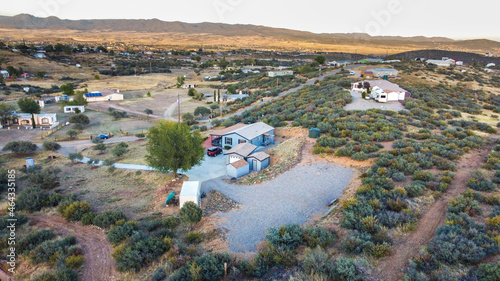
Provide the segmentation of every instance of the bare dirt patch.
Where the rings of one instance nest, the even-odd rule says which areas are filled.
[[[83,250],[86,262],[83,271],[82,280],[107,281],[120,280],[120,273],[116,271],[114,261],[111,256],[113,248],[107,240],[105,232],[100,228],[93,226],[85,226],[75,223],[66,221],[61,217],[57,216],[35,215],[30,216],[31,223],[43,228],[50,228],[62,234],[76,237],[77,243],[81,245]]]

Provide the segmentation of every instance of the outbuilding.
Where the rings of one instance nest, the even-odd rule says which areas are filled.
[[[226,169],[227,175],[233,178],[238,178],[243,176],[249,174],[250,170],[250,165],[246,160],[242,159],[231,163],[226,166]]]
[[[250,170],[259,171],[267,167],[268,167],[269,163],[270,155],[264,152],[258,152],[253,154],[251,154],[247,159],[248,164],[249,162],[249,168]]]
[[[81,105],[75,105],[73,106],[64,106],[64,113],[81,113],[85,112],[85,106]]]
[[[179,196],[179,207],[182,208],[185,203],[188,202],[193,202],[199,206],[200,206],[201,202],[201,192],[200,194],[201,185],[199,181],[185,181],[187,182],[183,182],[183,184],[180,195]]]

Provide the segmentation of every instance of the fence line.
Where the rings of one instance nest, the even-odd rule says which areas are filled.
[[[57,131],[67,125],[65,124],[67,123],[63,123],[59,125],[52,129],[51,129],[48,131],[44,133],[43,132],[41,138],[43,139],[49,136],[53,133]]]

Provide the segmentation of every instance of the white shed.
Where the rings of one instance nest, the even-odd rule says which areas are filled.
[[[246,160],[242,159],[231,163],[226,166],[226,171],[227,175],[233,178],[239,178],[246,175],[250,173],[250,166],[249,164]]]
[[[199,181],[186,181],[185,183],[184,181],[179,197],[179,207],[182,208],[185,203],[188,202],[193,202],[199,206],[200,206],[201,202],[201,196],[200,191],[201,185]]]

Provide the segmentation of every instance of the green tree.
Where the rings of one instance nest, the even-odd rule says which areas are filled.
[[[128,145],[126,143],[122,142],[119,143],[119,144],[112,149],[112,154],[117,157],[121,157],[122,156],[126,153],[128,152]]]
[[[149,90],[146,95],[147,97],[151,97],[151,94]]]
[[[3,125],[4,124],[8,121],[8,120],[12,118],[15,111],[15,107],[14,105],[2,102],[1,104],[0,102],[0,119]],[[1,78],[1,74],[0,76]]]
[[[194,97],[195,96],[198,94],[196,90],[193,88],[189,88],[188,92],[188,96]]]
[[[43,79],[45,77],[46,73],[45,71],[37,71],[36,76],[37,77]]]
[[[96,80],[100,80],[100,76],[96,74],[95,76],[94,74],[94,79]]]
[[[56,151],[61,148],[61,145],[56,142],[48,141],[44,141],[42,146],[45,151],[49,151],[52,152]],[[54,159],[54,155],[52,154],[51,153],[51,158]]]
[[[90,123],[90,120],[88,116],[84,114],[75,114],[69,118],[69,122],[72,123],[87,125]]]
[[[147,115],[149,119],[149,115],[153,114],[153,111],[150,109],[146,109],[145,108],[144,113],[147,114]]]
[[[201,115],[202,117],[210,114],[211,112],[211,110],[205,107],[201,106],[199,107],[197,107],[194,111],[194,115],[197,116]]]
[[[326,57],[322,55],[319,55],[315,57],[314,61],[321,65],[325,63],[326,61]]]
[[[67,83],[62,85],[61,84],[60,89],[63,93],[63,94],[68,95],[73,95],[74,93],[74,89],[72,83]]]
[[[102,153],[105,149],[106,151],[107,146],[103,143],[100,143],[92,147],[94,151],[95,150],[99,150]]]
[[[20,98],[18,101],[18,105],[22,112],[34,114],[39,114],[41,109],[37,102],[32,99],[28,98]],[[36,126],[34,116],[33,114],[32,119],[32,125],[34,129]]]
[[[214,98],[214,102],[217,102],[217,94],[215,88],[214,90],[214,96],[213,94]]]
[[[45,47],[46,52],[53,52],[54,50],[54,46],[50,44]]]
[[[224,58],[222,58],[219,62],[219,67],[222,67],[220,68],[225,69],[229,64],[229,62]]]
[[[188,125],[191,125],[195,123],[195,116],[194,118],[193,114],[189,113],[186,113],[182,115],[183,124],[184,123]]]
[[[202,211],[201,209],[198,205],[193,202],[186,202],[182,207],[180,210],[179,214],[181,221],[188,224],[193,225],[201,221],[202,215]]]
[[[21,154],[28,154],[33,153],[37,150],[37,146],[33,143],[28,141],[10,141],[4,146],[2,150],[5,151],[9,151],[9,149],[12,153]]]
[[[214,110],[219,109],[219,105],[215,104],[214,104],[210,105],[210,106],[212,117],[214,116]]]
[[[74,130],[70,130],[66,133],[71,137],[69,138],[74,139],[78,134],[78,132]]]
[[[178,76],[177,79],[176,87],[179,88],[185,83],[185,77],[183,76]]]
[[[201,145],[203,140],[198,131],[191,132],[188,126],[170,121],[160,120],[156,126],[150,128],[148,136],[147,150],[148,154],[146,160],[150,166],[161,172],[165,172],[172,171],[175,177],[179,169],[186,171],[195,165],[199,164],[204,156],[204,149]]]
[[[6,70],[9,74],[10,76],[15,78],[18,77],[18,73],[17,69],[12,66],[8,65],[10,66],[7,66]]]

